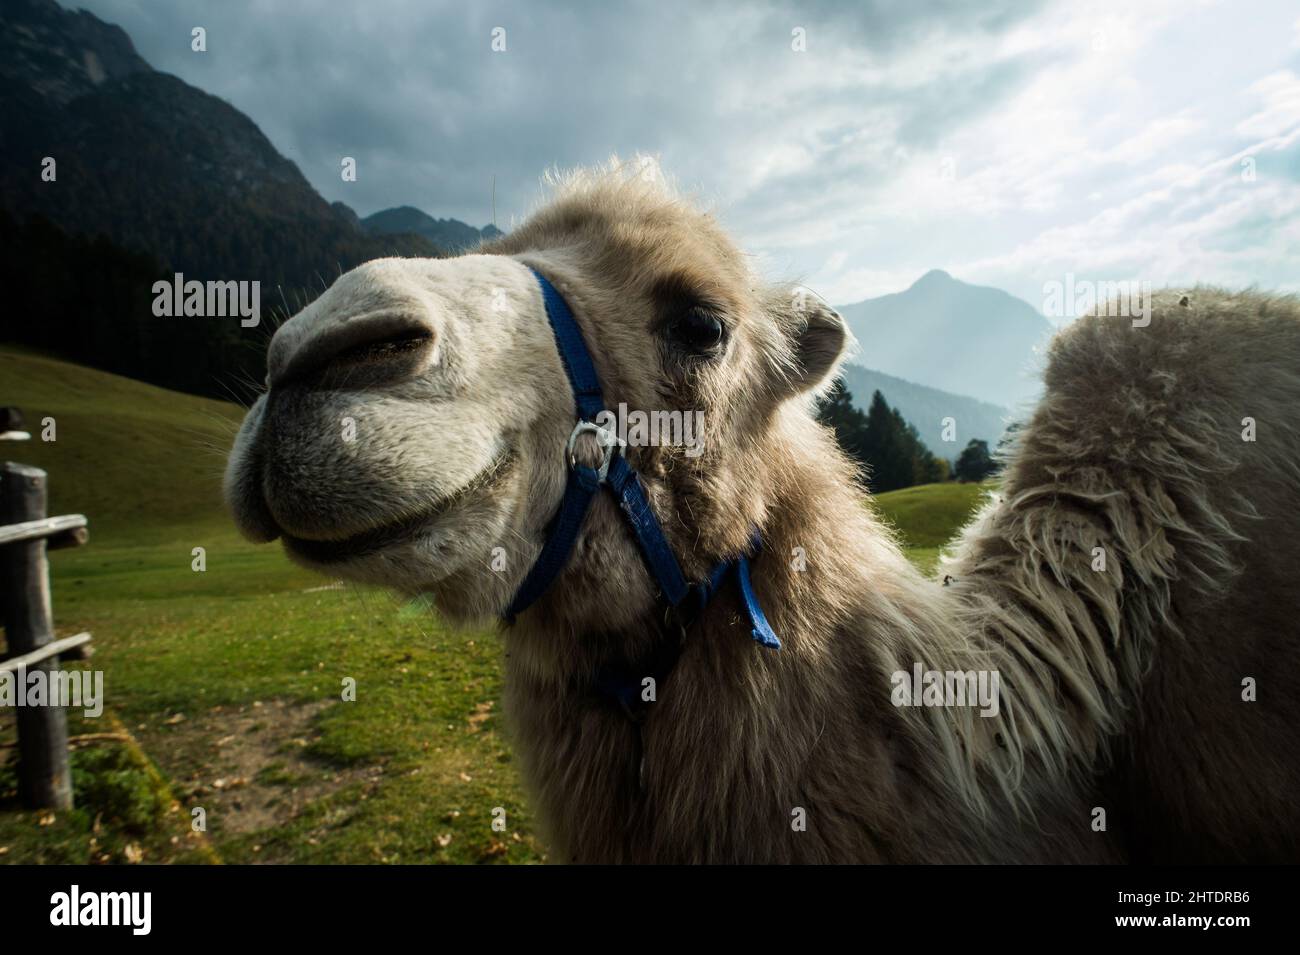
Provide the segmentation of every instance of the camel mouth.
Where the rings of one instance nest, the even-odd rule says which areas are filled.
[[[428,532],[444,517],[474,496],[490,493],[493,487],[505,479],[515,463],[515,455],[509,448],[501,452],[473,478],[456,491],[406,516],[342,538],[309,539],[282,532],[281,538],[286,550],[293,556],[312,564],[329,565],[365,557],[398,545],[403,545]]]

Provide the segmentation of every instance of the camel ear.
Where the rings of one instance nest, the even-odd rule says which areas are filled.
[[[797,290],[792,301],[790,330],[794,366],[788,380],[791,395],[816,390],[829,383],[845,355],[852,340],[842,316],[828,305],[801,290]]]

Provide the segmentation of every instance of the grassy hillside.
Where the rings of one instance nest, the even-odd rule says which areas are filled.
[[[224,457],[243,413],[233,404],[182,394],[4,345],[0,349],[0,404],[19,406],[34,440],[0,445],[0,455],[48,470],[50,477],[50,513],[86,513],[97,539],[151,540],[174,533],[178,527],[225,525],[219,491]],[[54,417],[56,441],[41,441],[42,419]]]
[[[220,507],[221,458],[242,412],[232,405],[185,396],[14,349],[0,348],[0,402],[22,407],[36,440],[0,447],[2,454],[49,470],[53,513],[84,512],[90,517],[90,544],[50,555],[57,635],[91,630],[97,649],[90,666],[105,673],[106,712],[99,720],[69,715],[72,735],[111,732],[124,741],[87,740],[73,750],[77,810],[62,814],[23,811],[15,798],[13,711],[0,708],[0,862],[195,862],[218,858],[234,862],[532,862],[545,858],[500,720],[502,642],[496,632],[452,632],[421,604],[401,604],[382,592],[333,584],[290,565],[277,546],[256,547],[238,539]],[[880,495],[876,506],[899,529],[914,560],[925,567],[977,502],[978,486],[934,485]],[[57,442],[39,441],[41,417],[57,420]],[[191,569],[193,546],[206,547],[207,571]],[[206,812],[207,834],[191,831],[191,813]],[[343,680],[356,680],[356,702],[341,701]],[[497,808],[505,809],[506,831],[490,828]]]
[[[35,440],[3,445],[0,454],[45,468],[51,476],[51,513],[84,512],[90,517],[90,544],[50,555],[56,634],[92,631],[96,650],[90,666],[105,673],[105,715],[97,720],[70,713],[70,734],[129,733],[124,742],[94,740],[73,749],[77,809],[63,814],[23,811],[16,797],[13,711],[0,708],[0,862],[144,861],[427,862],[535,861],[543,857],[499,721],[501,647],[497,633],[449,632],[425,607],[404,605],[377,591],[336,585],[292,566],[276,546],[257,547],[238,539],[219,501],[222,458],[242,411],[231,405],[170,392],[8,347],[0,348],[0,402],[22,408]],[[40,420],[49,414],[57,421],[57,442],[39,441]],[[191,569],[193,546],[206,547],[207,571]],[[191,812],[206,812],[207,834],[191,832]],[[506,810],[506,832],[490,828],[496,807]],[[356,680],[356,702],[342,702],[341,685]]]
[[[990,488],[985,484],[952,483],[921,485],[877,495],[875,499],[878,511],[898,529],[907,547],[912,548],[940,547],[950,541],[955,534],[970,518],[982,503]]]
[[[878,512],[898,530],[908,556],[919,567],[928,573],[936,567],[941,550],[971,518],[984,501],[989,489],[988,484],[962,484],[954,482],[914,486],[878,495],[873,499]]]

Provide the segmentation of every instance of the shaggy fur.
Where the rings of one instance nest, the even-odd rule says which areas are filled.
[[[507,707],[517,747],[557,859],[606,862],[1295,860],[1300,844],[1295,716],[1300,710],[1300,590],[1291,578],[1300,566],[1300,432],[1291,418],[1300,395],[1300,307],[1292,300],[1203,289],[1157,297],[1150,327],[1134,329],[1129,318],[1085,317],[1053,341],[1043,401],[1025,427],[1001,487],[949,556],[947,588],[915,572],[854,481],[851,466],[811,414],[812,399],[829,384],[848,338],[838,315],[757,277],[714,220],[637,170],[616,166],[559,180],[550,203],[479,257],[358,269],[280,331],[279,366],[308,351],[327,379],[304,392],[291,376],[254,408],[232,456],[227,492],[240,527],[262,540],[283,532],[296,559],[334,573],[431,593],[447,613],[466,622],[500,613],[535,557],[564,486],[562,447],[573,420],[572,402],[538,297],[516,263],[535,265],[559,286],[584,328],[610,405],[705,410],[705,452],[696,459],[668,447],[628,449],[689,576],[700,577],[718,556],[740,552],[755,525],[766,542],[753,578],[784,649],[771,653],[750,641],[734,586],[725,587],[687,634],[680,658],[639,728],[597,691],[596,674],[614,667],[633,675],[656,647],[675,638],[613,502],[599,499],[560,581],[507,632]],[[377,378],[338,373],[339,325],[357,312],[357,285],[384,299],[436,338],[443,352]],[[932,670],[998,670],[1003,691],[998,717],[959,707],[894,707],[889,676],[918,662]],[[730,338],[716,362],[686,360],[665,343],[664,330],[682,307],[703,300],[725,318]],[[343,455],[300,423],[382,404],[393,411],[376,437]],[[460,305],[430,309],[419,288],[455,299],[457,261],[513,303],[508,319]],[[436,486],[436,516],[378,549],[343,553],[357,527],[377,527],[414,514]],[[504,574],[484,570],[495,546],[515,557]],[[514,399],[509,414],[485,413],[493,394]],[[1259,681],[1259,702],[1241,701],[1245,677]],[[1258,441],[1242,441],[1242,418],[1257,420]],[[416,424],[431,403],[440,429]],[[357,479],[384,486],[348,495]]]

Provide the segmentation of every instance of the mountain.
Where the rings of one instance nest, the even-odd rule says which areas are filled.
[[[907,422],[915,426],[928,449],[935,455],[953,462],[970,439],[984,439],[993,449],[1004,432],[1012,414],[1009,409],[976,399],[953,394],[892,376],[848,362],[842,369],[844,384],[853,397],[853,403],[864,411],[868,408],[873,392],[880,391],[890,406],[898,409]],[[954,418],[954,441],[943,441],[944,418]]]
[[[475,247],[481,242],[504,234],[492,224],[488,224],[481,230],[455,219],[435,219],[422,211],[410,206],[401,206],[377,212],[360,220],[361,225],[369,234],[379,236],[409,234],[421,236],[440,248],[456,253]]]
[[[38,213],[71,233],[105,236],[130,251],[147,253],[169,268],[202,278],[255,280],[305,298],[320,289],[326,277],[380,254],[438,254],[432,242],[409,236],[376,237],[358,228],[352,211],[327,203],[249,118],[229,104],[147,65],[123,31],[83,11],[68,12],[52,0],[6,0],[0,18],[0,136],[6,144],[0,163],[0,204],[21,220]],[[56,161],[54,182],[42,179],[46,156]]]
[[[49,513],[84,513],[90,515],[92,542],[105,540],[104,531],[114,536],[144,537],[178,525],[213,524],[222,519],[219,469],[202,448],[227,446],[242,417],[243,409],[232,403],[182,394],[12,346],[0,345],[0,382],[4,383],[4,399],[21,408],[34,440],[5,448],[8,455],[47,470],[51,474]],[[56,419],[58,441],[44,442],[36,437],[45,416]]]
[[[1011,408],[1036,397],[1042,389],[1036,372],[1035,349],[1054,331],[1050,323],[1029,304],[997,289],[966,284],[938,269],[926,273],[905,291],[838,307],[862,347],[861,361],[889,375]]]
[[[3,18],[7,28],[0,37],[0,75],[7,83],[14,80],[27,86],[44,101],[62,106],[82,95],[92,92],[107,81],[120,79],[131,74],[151,72],[151,68],[136,52],[127,34],[119,27],[105,23],[86,11],[67,12],[50,0],[7,0]]]
[[[35,312],[6,307],[0,322],[0,340],[24,342],[173,388],[229,397],[231,380],[261,380],[264,352],[273,310],[295,311],[316,296],[334,276],[371,258],[389,255],[437,256],[445,252],[420,234],[372,235],[347,205],[326,202],[248,117],[224,101],[148,66],[124,31],[84,11],[67,11],[52,0],[4,0],[0,15],[0,231],[6,240],[32,243],[19,254],[6,243],[6,301],[38,306]],[[152,314],[151,281],[182,271],[187,279],[261,282],[263,326],[246,330],[231,321],[161,321]],[[88,330],[92,319],[105,327]]]

